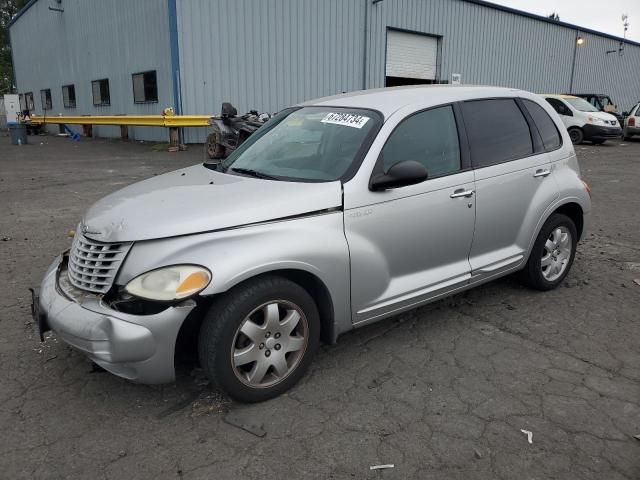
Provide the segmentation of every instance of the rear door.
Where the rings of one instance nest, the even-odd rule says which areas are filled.
[[[461,104],[475,174],[476,194],[476,225],[469,259],[472,271],[472,281],[492,277],[513,269],[523,262],[539,221],[545,211],[558,196],[558,189],[555,183],[551,161],[561,145],[561,138],[554,123],[542,107],[534,102],[512,98],[500,98],[468,101]],[[533,121],[533,116],[538,117],[544,126],[538,128]]]

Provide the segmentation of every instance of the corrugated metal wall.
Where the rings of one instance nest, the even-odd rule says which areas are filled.
[[[364,9],[364,0],[178,0],[178,22],[183,112],[192,114],[218,112],[223,101],[229,100],[243,113],[253,108],[272,112],[303,100],[362,88]],[[203,130],[188,130],[185,135],[188,142],[204,140]]]
[[[174,104],[170,71],[169,36],[167,0],[124,1],[120,0],[64,0],[60,5],[46,0],[35,2],[10,29],[18,90],[22,93],[31,91],[34,95],[35,113],[43,114],[40,98],[40,89],[51,89],[53,109],[46,114],[92,115],[139,114],[158,114],[164,107]],[[157,70],[158,103],[134,104],[131,74],[148,70]],[[111,106],[93,107],[91,80],[109,78]],[[130,138],[168,140],[168,133],[163,129],[144,127],[129,127]],[[62,85],[75,84],[77,108],[68,110],[63,107]],[[94,134],[101,136],[120,136],[119,127],[94,126]],[[64,8],[63,13],[48,10],[49,5]]]
[[[441,53],[440,80],[449,80],[452,73],[461,73],[464,84],[486,84],[515,87],[541,93],[568,92],[576,30],[562,26],[460,0],[384,0],[370,6],[369,52],[367,78],[367,88],[384,86],[386,32],[388,27],[441,36]],[[580,32],[586,43],[578,47],[574,77],[574,91],[593,91],[607,93],[626,110],[640,98],[640,46],[626,44],[624,56],[604,53],[619,46],[616,40]]]
[[[304,100],[347,91],[384,86],[387,32],[390,28],[440,36],[439,79],[448,80],[453,72],[462,74],[462,83],[510,86],[542,93],[568,92],[576,31],[571,28],[461,0],[362,0],[177,0],[177,25],[181,75],[182,106],[184,114],[215,114],[223,101],[231,100],[241,113],[253,108],[272,112]],[[63,0],[64,14],[48,11],[49,1],[40,0],[10,28],[19,92],[33,91],[37,112],[41,112],[40,88],[52,88],[53,112],[85,114],[158,113],[162,108],[173,104],[167,0],[130,1],[116,0]],[[624,56],[604,53],[618,48],[617,41],[589,33],[581,33],[586,42],[577,49],[574,90],[606,92],[625,110],[640,98],[640,45],[626,45]],[[158,71],[159,99],[158,104],[133,104],[131,74],[150,69]],[[111,107],[93,107],[90,81],[106,77],[110,79]],[[75,83],[78,108],[66,111],[62,107],[62,84]],[[135,138],[166,140],[165,130],[136,127],[129,132]],[[204,141],[205,129],[185,130],[186,142]],[[116,127],[98,127],[98,135],[120,135]],[[367,54],[364,58],[366,25]]]
[[[242,113],[251,108],[273,111],[306,99],[362,88],[364,18],[366,0],[243,0],[231,2],[220,0],[179,0],[178,5],[178,24],[181,60],[183,103],[185,114],[218,111],[222,100],[231,100]],[[384,87],[387,29],[392,28],[440,36],[441,60],[438,73],[441,80],[449,80],[452,73],[460,73],[464,84],[486,84],[515,87],[541,93],[567,92],[569,88],[576,30],[461,0],[384,0],[374,4],[369,0],[366,79],[367,88]],[[607,93],[626,110],[640,98],[640,47],[627,44],[625,55],[605,54],[606,50],[617,48],[617,41],[590,34],[582,34],[586,43],[578,47],[573,90],[594,90]],[[202,131],[187,133],[187,141],[202,141],[204,137]]]

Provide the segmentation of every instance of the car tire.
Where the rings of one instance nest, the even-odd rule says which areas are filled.
[[[582,130],[579,128],[571,128],[568,130],[571,141],[575,145],[582,144],[584,140],[584,136]]]
[[[199,334],[198,351],[201,365],[211,382],[216,385],[234,399],[244,402],[259,402],[275,397],[285,392],[298,382],[309,366],[318,347],[320,339],[320,319],[315,301],[306,290],[299,285],[285,278],[277,276],[264,276],[246,282],[226,293],[213,303],[205,317]]]
[[[207,140],[205,146],[206,152],[209,159],[221,159],[225,157],[226,149],[221,143],[221,134],[218,132],[213,132],[207,136]]]
[[[521,273],[521,278],[525,284],[534,289],[545,291],[556,288],[564,279],[569,272],[575,256],[577,241],[577,230],[573,221],[565,215],[556,213],[550,216],[541,229],[530,253],[527,263]]]

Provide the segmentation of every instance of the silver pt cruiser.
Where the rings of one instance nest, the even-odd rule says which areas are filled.
[[[95,203],[82,219],[70,250],[55,259],[34,297],[33,312],[42,333],[49,329],[108,371],[136,382],[157,383],[173,381],[176,344],[185,338],[199,354],[200,362],[212,382],[240,401],[258,401],[278,395],[293,386],[306,371],[321,340],[332,343],[345,332],[517,271],[529,286],[542,291],[555,288],[570,271],[578,240],[584,235],[591,206],[589,188],[581,179],[574,149],[560,118],[541,97],[521,90],[489,87],[432,86],[371,90],[314,100],[280,112],[222,163],[197,165],[133,184]]]

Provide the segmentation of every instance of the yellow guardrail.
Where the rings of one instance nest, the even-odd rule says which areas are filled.
[[[53,116],[31,115],[31,124],[58,124],[81,125],[104,125],[127,126],[150,126],[170,128],[191,127],[208,127],[211,115],[175,115],[171,116],[159,115],[122,115],[100,116]]]

